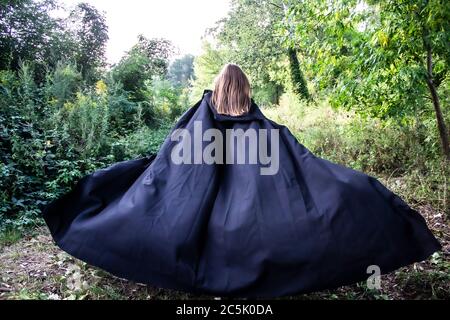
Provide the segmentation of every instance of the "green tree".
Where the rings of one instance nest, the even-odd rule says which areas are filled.
[[[123,89],[129,92],[133,101],[142,101],[144,98],[142,91],[145,87],[145,81],[151,79],[156,76],[165,76],[169,65],[169,58],[173,53],[173,47],[170,41],[163,39],[148,39],[141,35],[138,38],[138,43],[132,47],[120,61],[117,65],[113,66],[112,73],[113,79],[123,85]]]
[[[49,103],[58,107],[56,108],[61,108],[66,102],[70,101],[74,98],[76,93],[81,89],[81,85],[82,77],[81,73],[77,70],[75,66],[68,64],[58,63],[55,69],[47,78],[48,83],[47,86],[47,92],[49,95],[50,100]]]
[[[376,32],[379,36],[380,50],[391,57],[391,62],[395,67],[400,65],[399,72],[408,67],[401,64],[405,61],[415,66],[414,75],[415,79],[414,84],[422,88],[427,87],[433,106],[441,141],[442,149],[445,156],[450,161],[449,131],[445,122],[437,89],[449,73],[450,51],[449,41],[450,37],[450,2],[443,0],[403,0],[399,1],[387,0],[369,1],[380,9],[380,25]]]
[[[375,0],[364,2],[353,0],[338,0],[296,1],[286,0],[287,7],[285,20],[295,27],[293,34],[287,37],[299,48],[307,69],[319,89],[328,94],[333,105],[351,108],[381,118],[395,117],[401,119],[408,115],[415,115],[418,120],[419,115],[433,112],[437,120],[444,155],[449,158],[448,134],[438,92],[439,86],[448,75],[448,62],[450,54],[448,43],[450,36],[449,1],[431,0]],[[428,108],[427,100],[432,100],[434,112]],[[280,31],[287,33],[291,33],[285,25]]]
[[[91,84],[99,79],[101,69],[105,67],[105,53],[106,43],[108,39],[108,28],[106,24],[104,14],[100,13],[96,8],[86,3],[80,3],[72,10],[68,19],[71,32],[76,44],[75,61],[77,65],[81,70],[83,78]]]
[[[44,81],[45,68],[55,66],[58,60],[66,59],[70,56],[69,44],[61,21],[51,17],[50,12],[58,6],[54,0],[43,0],[39,1],[27,0],[16,0],[14,1],[0,1],[0,70],[6,70],[10,69],[16,71],[20,70],[20,61],[32,61],[35,66],[35,75],[39,81]]]
[[[204,89],[213,89],[213,82],[215,78],[222,68],[227,61],[227,52],[223,49],[217,49],[212,46],[210,42],[203,42],[203,53],[195,58],[194,63],[194,70],[195,78],[193,82],[190,99],[192,103],[196,102],[200,99]]]
[[[174,86],[178,86],[185,87],[189,85],[190,81],[192,81],[194,76],[194,66],[193,68],[194,56],[192,55],[188,54],[176,60],[169,66],[168,74],[168,78]]]
[[[308,90],[306,81],[302,71],[300,65],[296,50],[292,48],[288,48],[288,52],[290,71],[293,89],[294,93],[295,93],[301,97],[306,99],[310,99],[309,91]]]
[[[277,102],[285,84],[284,72],[282,71],[285,67],[283,63],[287,57],[287,50],[282,46],[281,38],[276,31],[276,25],[279,20],[283,18],[283,12],[278,0],[274,1],[258,0],[232,0],[230,12],[226,18],[218,22],[217,26],[210,31],[219,41],[219,44],[225,48],[228,52],[227,62],[233,62],[239,64],[246,72],[252,83],[255,93],[260,89],[268,90],[275,93],[270,102]]]
[[[228,18],[223,19],[213,31],[217,36],[221,44],[228,48],[230,52],[230,60],[239,64],[246,69],[256,90],[260,88],[268,89],[273,86],[274,97],[273,102],[277,102],[283,88],[290,88],[302,98],[310,98],[305,78],[301,69],[302,67],[297,55],[297,48],[289,42],[285,42],[279,31],[279,26],[285,15],[286,5],[282,0],[271,1],[265,0],[233,0]]]

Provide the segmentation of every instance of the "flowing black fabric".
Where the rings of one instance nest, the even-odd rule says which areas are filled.
[[[203,131],[209,128],[224,129],[279,129],[279,143],[280,164],[278,173],[271,175],[260,175],[260,164],[174,164],[171,160],[171,151],[175,143],[168,137],[157,155],[118,163],[89,175],[80,180],[71,192],[53,202],[44,209],[43,215],[56,243],[69,254],[121,277],[161,287],[226,296],[272,297],[313,291],[358,282],[368,278],[367,267],[376,264],[384,274],[401,267],[424,259],[441,248],[422,216],[373,177],[317,157],[295,139],[288,129],[266,118],[254,102],[248,114],[241,116],[220,115],[210,103],[211,91],[205,91],[203,98],[183,115],[174,128],[184,128],[193,133],[194,120],[201,121]]]

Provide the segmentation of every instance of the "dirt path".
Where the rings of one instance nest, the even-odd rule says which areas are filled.
[[[6,246],[0,249],[0,299],[175,299],[212,299],[215,297],[193,295],[134,283],[114,277],[103,271],[88,265],[71,257],[55,246],[46,228],[42,227],[34,231],[32,236],[28,236],[11,245]],[[433,211],[430,206],[420,206],[419,210],[425,217],[430,227],[443,245],[444,249],[426,261],[408,266],[388,275],[383,276],[381,282],[381,290],[369,290],[364,283],[310,294],[288,297],[284,299],[450,299],[450,229],[449,224],[444,214]]]

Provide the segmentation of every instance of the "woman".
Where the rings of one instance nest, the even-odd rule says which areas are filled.
[[[367,279],[373,270],[388,273],[400,267],[425,259],[441,247],[420,215],[373,177],[317,157],[297,141],[287,128],[267,119],[250,97],[249,80],[237,65],[227,64],[215,81],[214,91],[205,91],[202,99],[182,116],[156,156],[122,162],[84,177],[71,192],[49,205],[44,211],[44,217],[57,244],[72,255],[121,277],[162,287],[226,296],[269,297],[307,292],[349,284]]]

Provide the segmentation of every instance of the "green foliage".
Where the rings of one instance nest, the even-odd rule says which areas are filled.
[[[34,79],[34,64],[22,63],[18,72],[4,70],[0,73],[0,233],[5,230],[16,230],[22,232],[24,229],[43,222],[38,217],[43,206],[56,197],[67,191],[84,175],[114,162],[137,157],[156,152],[173,122],[187,106],[187,92],[181,87],[173,87],[168,80],[155,78],[145,80],[141,90],[144,100],[139,102],[131,101],[127,92],[123,90],[121,85],[111,79],[98,81],[92,86],[87,86],[82,74],[71,64],[58,63],[54,70],[49,70],[45,77],[47,81],[39,86]]]
[[[55,1],[51,0],[46,0],[37,2],[32,0],[20,0],[16,1],[0,1],[0,69],[4,70],[6,69],[19,70],[19,65],[21,60],[33,60],[41,63],[47,60],[57,48],[56,43],[53,41],[59,30],[59,27],[56,20],[51,18],[49,13],[55,6]]]
[[[275,1],[272,3],[265,1],[232,0],[230,13],[224,20],[220,21],[215,31],[221,44],[228,48],[231,60],[242,65],[256,86],[266,82],[270,79],[269,71],[275,67],[273,61],[282,58],[284,51],[280,44],[279,39],[274,33],[274,25],[282,16],[282,12],[274,4],[281,1]]]
[[[99,77],[100,70],[104,65],[104,52],[107,39],[107,29],[104,16],[93,7],[85,3],[81,3],[65,18],[55,18],[53,11],[61,8],[56,0],[17,0],[13,1],[1,1],[0,6],[0,70],[10,69],[15,71],[19,70],[21,61],[33,61],[35,68],[34,76],[38,83],[45,81],[48,68],[53,69],[59,61],[70,61],[76,64],[82,74],[84,80],[91,83]]]
[[[145,91],[144,91],[146,99],[142,104],[143,108],[143,118],[151,118],[158,122],[162,120],[169,119],[174,120],[184,111],[188,108],[186,96],[188,92],[181,87],[174,87],[169,80],[158,78],[154,78],[150,81],[148,79],[145,83]],[[152,116],[146,116],[146,114],[150,114]]]
[[[308,90],[306,81],[300,67],[296,51],[290,48],[288,52],[290,64],[290,69],[293,91],[295,93],[300,97],[305,99],[309,99],[310,97]]]
[[[139,124],[138,117],[139,119],[139,104],[131,100],[130,94],[124,90],[122,84],[114,81],[111,76],[105,81],[101,81],[96,84],[97,88],[99,85],[104,88],[101,90],[106,90],[106,97],[109,110],[109,127],[120,136],[136,128]]]
[[[108,122],[109,118],[107,100],[104,96],[95,94],[84,94],[78,93],[73,102],[66,102],[62,108],[58,110],[53,121],[56,125],[55,129],[57,133],[58,141],[48,143],[52,144],[57,143],[62,147],[70,154],[72,151],[84,158],[91,155],[102,154],[101,150],[107,143],[106,139],[108,127]]]
[[[43,190],[39,188],[45,176],[43,156],[45,156],[45,135],[42,130],[47,110],[40,105],[43,99],[42,91],[33,83],[31,67],[23,63],[17,77],[11,71],[0,71],[1,96],[0,103],[0,155],[1,159],[0,174],[0,198],[2,202],[0,209],[0,225],[3,217],[8,218],[13,212],[21,212],[20,216],[13,222],[19,226],[33,224],[38,213],[37,206],[42,205]]]
[[[194,69],[193,64],[195,56],[188,54],[174,61],[173,61],[169,68],[168,73],[168,78],[171,82],[173,86],[187,87],[194,78]]]
[[[277,103],[285,83],[290,81],[290,77],[283,77],[285,65],[281,62],[287,60],[286,50],[281,44],[281,39],[276,32],[276,27],[277,23],[283,16],[283,11],[281,7],[282,1],[240,0],[235,0],[231,2],[231,8],[227,17],[217,23],[216,27],[211,30],[211,32],[219,42],[219,49],[227,53],[224,56],[225,63],[231,62],[239,64],[247,74],[254,90],[259,92],[260,96],[265,96],[264,104]],[[264,95],[260,94],[264,87],[268,89]],[[269,93],[276,94],[267,99]]]
[[[108,37],[108,29],[104,15],[99,12],[96,8],[86,3],[79,3],[71,12],[68,19],[69,29],[70,34],[73,38],[76,45],[74,56],[76,64],[80,66],[83,77],[88,83],[92,83],[100,78],[101,68],[105,67],[105,58],[104,54]]]
[[[281,96],[282,92],[282,87],[273,83],[273,82],[266,83],[268,84],[258,86],[252,89],[252,98],[257,101],[259,106],[263,107],[276,105],[279,101],[279,97]]]
[[[141,35],[138,38],[138,43],[132,47],[130,51],[124,56],[118,64],[114,66],[111,72],[113,81],[121,83],[124,90],[129,92],[133,101],[143,101],[144,97],[141,90],[145,87],[144,82],[152,77],[165,76],[167,72],[168,64],[168,59],[174,51],[171,43],[164,39],[148,39]]]
[[[169,122],[155,129],[147,127],[142,127],[126,136],[117,140],[111,144],[111,153],[114,157],[114,161],[119,161],[131,159],[139,157],[145,154],[156,154],[160,146],[170,131],[172,123]]]
[[[111,88],[103,81],[99,81],[94,88],[81,91],[71,94],[70,86],[55,86],[54,81],[48,81],[46,87],[40,88],[33,82],[31,66],[24,63],[18,74],[8,71],[0,71],[0,136],[0,191],[0,229],[7,228],[17,230],[34,225],[41,220],[36,220],[43,205],[69,189],[83,175],[114,162],[137,157],[156,152],[174,121],[187,106],[187,94],[182,88],[173,88],[168,80],[157,79],[146,81],[144,90],[147,103],[138,105],[128,100],[122,91]],[[68,65],[56,70],[48,79],[53,79],[56,73],[61,80],[73,79],[72,75],[78,75]],[[151,110],[152,128],[148,127],[143,120],[145,114],[138,109],[146,107]],[[131,104],[133,112],[128,113],[127,109]],[[122,126],[128,119],[127,126]]]
[[[204,89],[213,89],[213,83],[215,78],[222,68],[227,62],[226,57],[226,51],[224,50],[214,48],[210,43],[204,41],[203,46],[203,54],[195,58],[194,63],[194,67],[195,79],[193,82],[191,96],[191,102],[197,102],[201,97]]]
[[[48,90],[48,94],[51,98],[50,103],[54,105],[59,109],[67,102],[72,101],[76,93],[76,92],[80,90],[82,78],[82,74],[77,71],[76,67],[70,64],[64,64],[60,62],[56,67],[52,74],[48,77],[47,81],[50,82],[47,84]]]
[[[295,26],[295,34],[288,33],[286,26],[282,26],[280,31],[289,39],[288,43],[295,43],[300,49],[309,74],[313,75],[315,85],[330,95],[333,106],[355,109],[362,113],[368,113],[379,118],[396,117],[413,114],[423,109],[428,89],[425,79],[426,65],[424,41],[429,41],[432,45],[434,63],[435,83],[438,87],[448,74],[448,59],[450,55],[448,41],[450,26],[448,17],[449,7],[448,1],[372,1],[362,5],[359,1],[339,0],[332,1],[289,2],[286,19]]]
[[[17,242],[22,238],[23,234],[23,233],[16,229],[14,229],[10,228],[0,233],[0,249],[5,246],[10,245]]]

